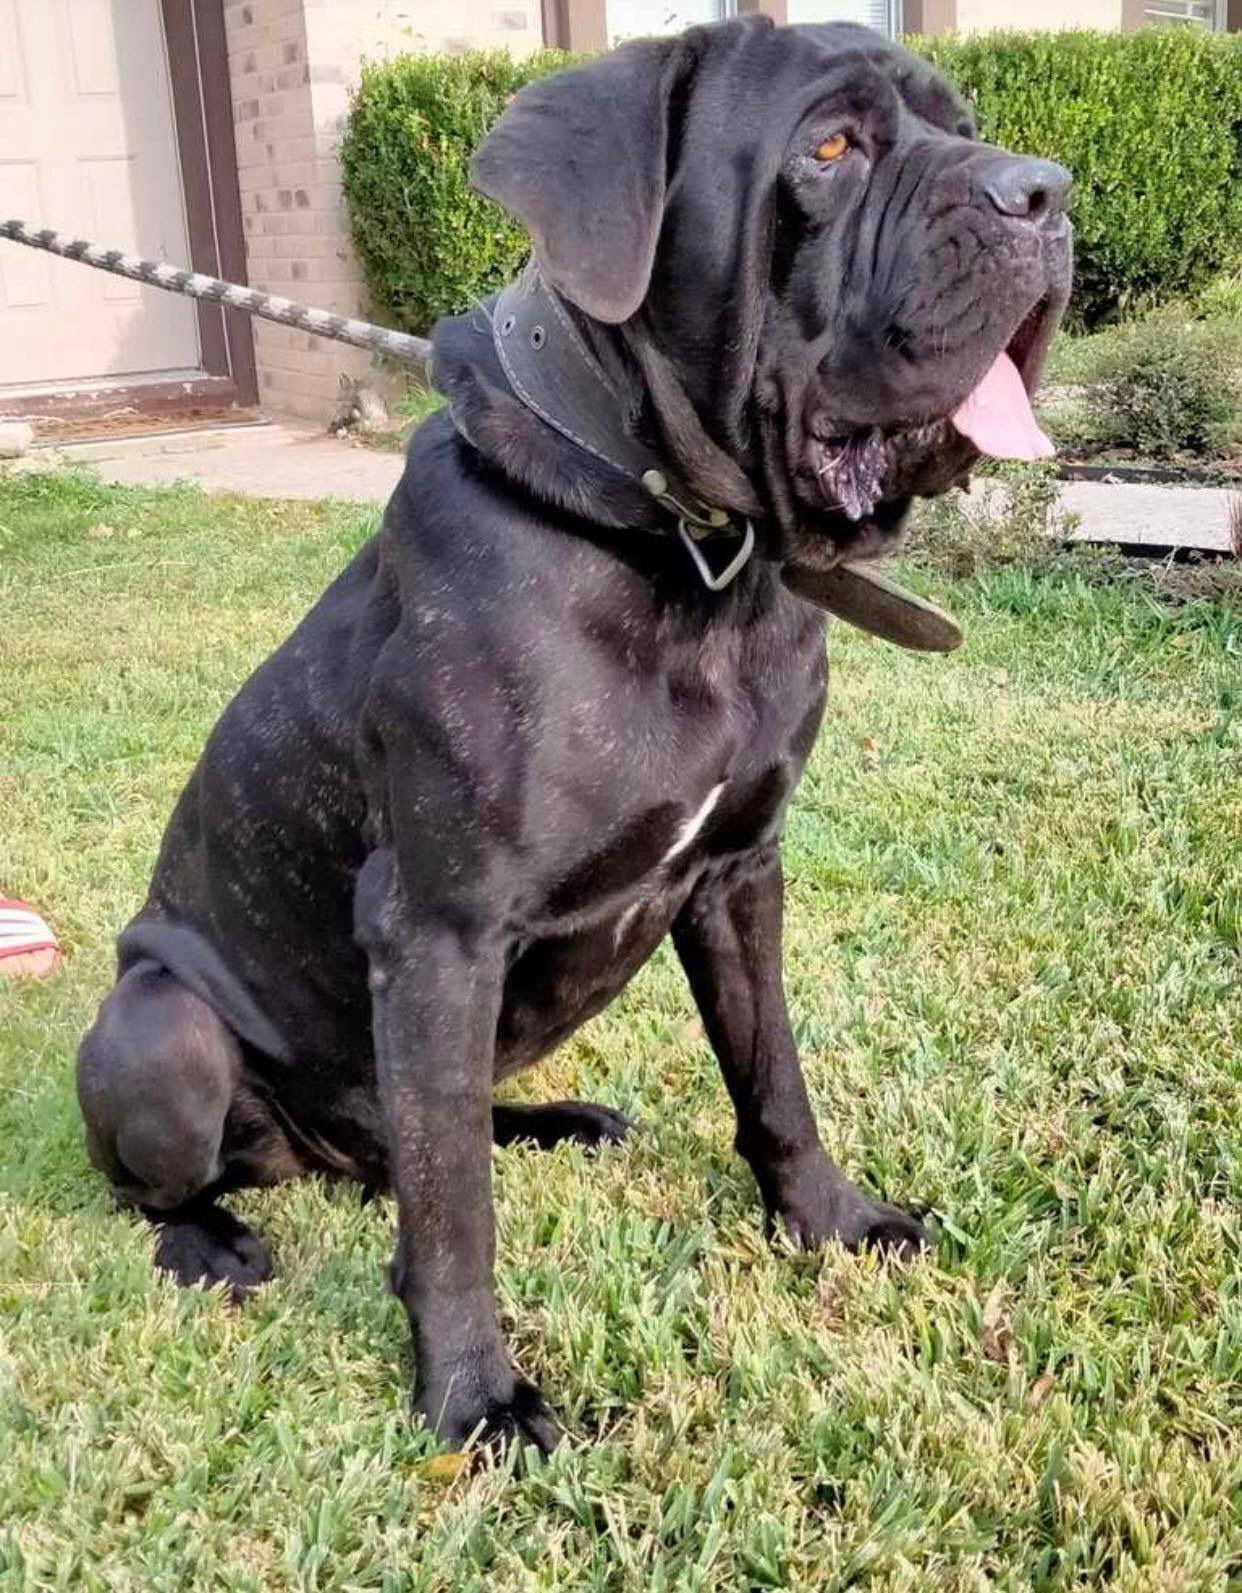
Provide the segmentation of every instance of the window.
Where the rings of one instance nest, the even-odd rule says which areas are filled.
[[[787,0],[787,20],[791,23],[805,23],[839,21],[851,21],[869,26],[891,37],[895,37],[902,31],[901,0]]]
[[[629,38],[675,33],[692,25],[718,21],[736,14],[735,0],[606,0],[606,22],[609,45],[615,45]]]
[[[677,32],[690,25],[720,20],[738,13],[737,0],[605,0],[607,38],[612,46],[628,38]],[[902,0],[787,0],[786,19],[789,23],[852,21],[869,26],[891,37],[897,37],[902,29]]]
[[[1183,24],[1195,25],[1218,31],[1224,31],[1226,24],[1226,11],[1225,0],[1153,0],[1144,8],[1148,23]]]

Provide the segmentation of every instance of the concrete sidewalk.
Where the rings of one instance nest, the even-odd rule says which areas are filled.
[[[158,434],[137,438],[71,445],[56,451],[59,458],[96,467],[103,480],[134,485],[160,485],[189,481],[209,491],[224,491],[283,499],[339,498],[358,501],[386,501],[402,472],[403,455],[376,450],[329,434],[321,428],[308,428],[292,423],[269,422],[260,425]]]
[[[159,435],[127,440],[75,445],[59,451],[58,457],[96,466],[104,480],[141,485],[191,481],[207,489],[289,499],[340,498],[383,503],[400,477],[403,461],[401,454],[382,452],[314,430],[282,422],[264,425]],[[1082,518],[1077,538],[1097,542],[1229,551],[1229,492],[1218,489],[1067,481],[1060,490],[1064,508]]]

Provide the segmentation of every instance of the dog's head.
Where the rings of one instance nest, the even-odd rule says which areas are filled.
[[[1070,290],[1071,234],[1064,212],[1070,176],[1051,162],[1023,158],[977,141],[967,108],[941,76],[909,53],[852,24],[774,28],[757,18],[637,43],[524,89],[475,157],[474,182],[524,223],[547,281],[593,321],[616,327],[647,376],[657,418],[691,483],[711,502],[729,501],[708,456],[697,458],[687,411],[702,429],[703,455],[731,460],[786,527],[820,532],[842,557],[878,550],[913,496],[938,493],[963,476],[981,452],[1028,458],[1049,451],[1027,401]]]

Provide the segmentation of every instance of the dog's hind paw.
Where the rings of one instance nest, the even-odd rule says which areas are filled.
[[[149,1210],[146,1215],[158,1225],[154,1259],[157,1269],[171,1275],[180,1285],[210,1287],[223,1282],[231,1299],[237,1304],[272,1275],[271,1254],[261,1238],[223,1208],[207,1205],[184,1217]]]
[[[502,1146],[527,1141],[546,1149],[567,1141],[592,1148],[607,1144],[620,1143],[636,1125],[633,1119],[610,1107],[588,1102],[568,1100],[534,1105],[497,1105],[493,1107],[493,1131],[495,1143]]]

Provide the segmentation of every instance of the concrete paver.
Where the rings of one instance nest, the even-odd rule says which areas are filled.
[[[1081,525],[1073,534],[1075,540],[1166,548],[1179,547],[1229,553],[1231,546],[1229,523],[1231,493],[1222,489],[1176,486],[1078,481],[1061,483],[1062,507],[1081,517]]]

